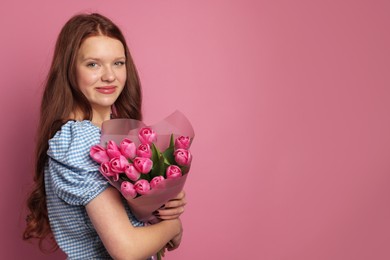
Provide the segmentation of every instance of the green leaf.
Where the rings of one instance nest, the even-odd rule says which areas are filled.
[[[174,148],[174,136],[172,133],[170,139],[170,144],[169,148]]]
[[[155,159],[156,161],[159,160],[160,154],[161,153],[158,149],[154,144],[155,143],[152,143],[151,147],[152,153],[152,157],[151,159],[154,163]]]
[[[157,176],[161,175],[161,161],[162,156],[157,147],[152,143],[151,150],[152,148],[152,156],[151,160],[153,161],[153,166],[151,172],[149,173],[150,175],[150,179],[152,179]]]
[[[188,173],[190,169],[190,166],[180,166],[183,176],[184,175]]]
[[[151,179],[150,173],[146,174],[142,174],[141,172],[139,180],[141,179],[148,180],[146,181],[150,182],[152,178]]]
[[[176,164],[174,156],[174,147],[168,147],[163,153],[164,161],[169,164]]]
[[[124,180],[122,181],[127,181],[133,183],[133,181],[132,181],[124,174],[119,174],[119,179]]]
[[[166,177],[166,169],[169,165],[166,161],[163,155],[161,155],[160,166],[160,175],[164,177],[165,179]]]

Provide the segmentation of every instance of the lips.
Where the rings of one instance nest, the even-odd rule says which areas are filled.
[[[116,87],[114,86],[104,86],[102,87],[97,87],[96,89],[99,93],[106,94],[111,94],[115,92]]]

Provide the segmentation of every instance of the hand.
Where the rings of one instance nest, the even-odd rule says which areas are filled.
[[[178,248],[181,242],[183,233],[183,229],[181,229],[180,233],[173,238],[166,246],[167,250],[170,251],[174,250]]]
[[[182,238],[183,233],[183,229],[181,225],[181,227],[180,232],[168,242],[168,244],[159,252],[164,258],[165,254],[165,250],[171,251],[176,249],[180,246]]]
[[[180,246],[182,238],[183,232],[183,230],[180,219],[176,219],[180,221],[180,232],[167,243],[158,253],[161,257],[165,257],[166,250],[171,251],[176,249]]]
[[[180,216],[184,211],[184,206],[186,205],[185,192],[181,191],[176,197],[169,201],[161,208],[156,212],[156,216],[160,219],[164,220],[168,220],[173,219],[181,217]]]

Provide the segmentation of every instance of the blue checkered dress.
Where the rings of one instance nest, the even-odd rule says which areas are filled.
[[[98,171],[99,165],[92,160],[89,155],[90,147],[100,142],[100,129],[87,120],[83,121],[70,121],[63,125],[62,127],[49,142],[49,148],[47,153],[49,157],[47,165],[45,169],[45,184],[47,199],[47,203],[50,225],[57,243],[62,250],[68,255],[68,259],[111,259],[93,226],[87,214],[85,207],[88,203],[106,189],[110,185]],[[131,222],[135,226],[140,226],[143,224],[137,221],[132,215],[128,207],[126,202],[123,202]]]

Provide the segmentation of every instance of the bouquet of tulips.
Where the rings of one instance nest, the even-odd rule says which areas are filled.
[[[100,164],[99,171],[111,184],[118,189],[127,201],[138,220],[151,223],[158,221],[153,212],[158,209],[169,200],[175,197],[183,188],[191,165],[192,157],[189,149],[194,137],[194,133],[191,125],[185,116],[177,111],[159,123],[152,126],[146,126],[143,122],[130,119],[113,119],[103,123],[101,143],[92,147],[90,151],[90,157]]]

